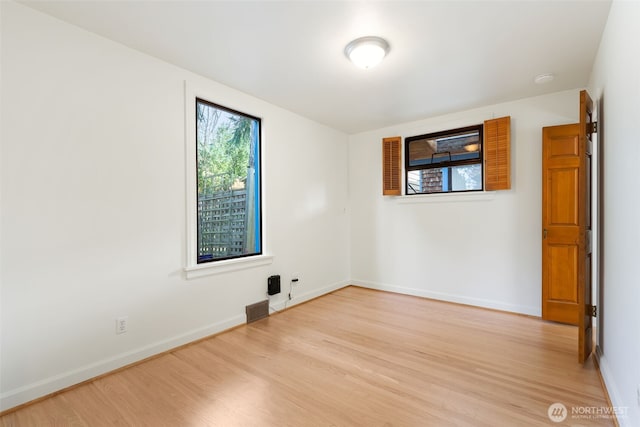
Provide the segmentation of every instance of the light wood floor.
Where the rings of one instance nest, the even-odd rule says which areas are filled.
[[[1,417],[0,426],[237,426],[487,426],[614,425],[611,419],[572,419],[572,407],[608,406],[593,361],[583,367],[577,363],[577,341],[575,328],[532,318],[353,287],[349,287],[254,323],[225,333],[76,388]],[[561,402],[568,408],[569,418],[562,424],[552,423],[546,414],[550,403]]]

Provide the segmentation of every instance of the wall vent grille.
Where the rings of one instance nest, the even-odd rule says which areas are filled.
[[[247,323],[251,323],[269,316],[269,304],[268,299],[260,302],[249,305],[246,306],[246,311]]]

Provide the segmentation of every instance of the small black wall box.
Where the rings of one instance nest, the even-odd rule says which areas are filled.
[[[268,278],[268,295],[273,295],[277,294],[281,292],[280,281],[280,276],[278,275],[273,275]]]

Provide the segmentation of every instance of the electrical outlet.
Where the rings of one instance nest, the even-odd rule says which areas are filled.
[[[116,334],[122,334],[127,332],[128,324],[128,316],[124,316],[116,319]]]
[[[292,274],[292,278],[291,279],[294,284],[300,284],[300,273],[297,272]]]

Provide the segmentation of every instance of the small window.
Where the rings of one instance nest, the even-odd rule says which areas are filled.
[[[483,125],[469,127],[405,138],[406,195],[472,191],[479,191],[483,189],[482,135]]]
[[[261,182],[260,178],[261,120],[257,118],[196,98],[196,152],[197,174],[197,264],[215,261],[261,254]]]

